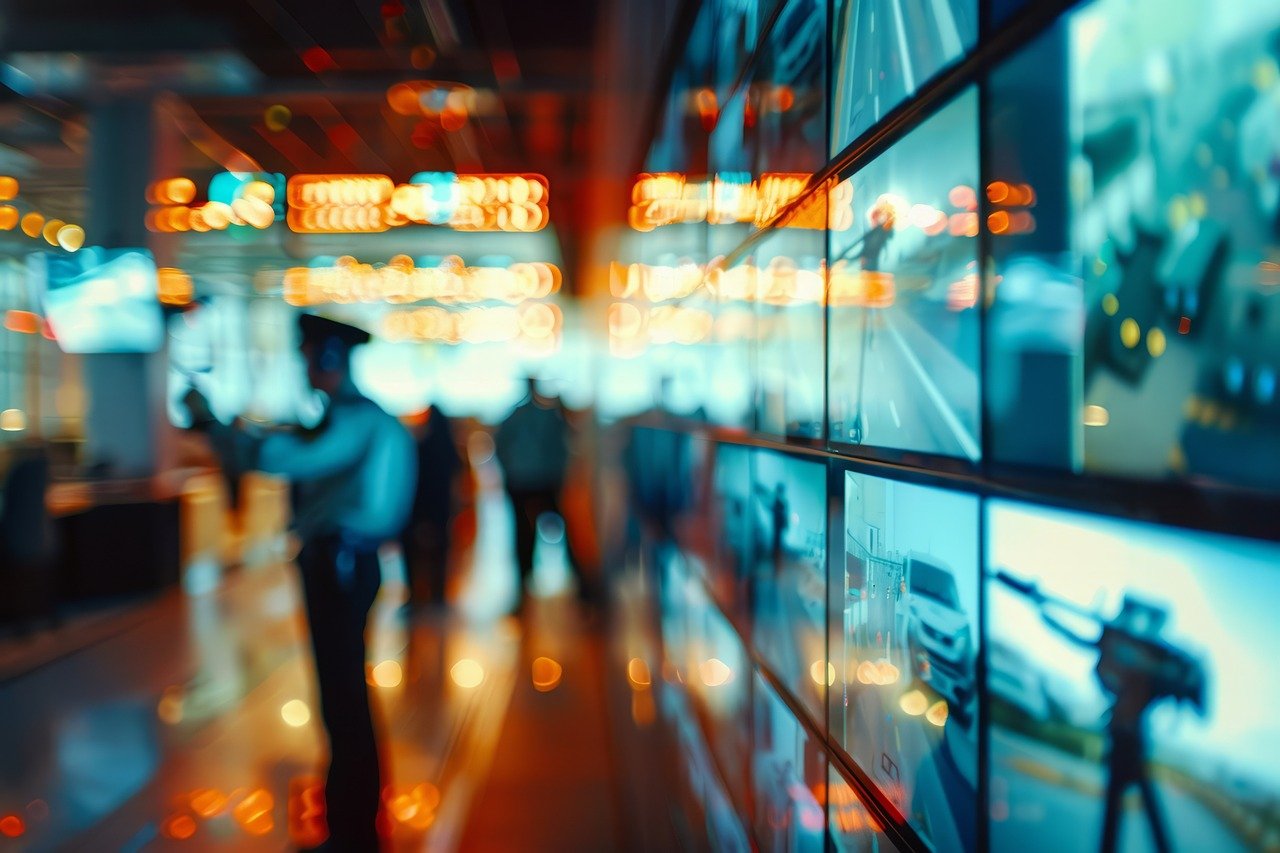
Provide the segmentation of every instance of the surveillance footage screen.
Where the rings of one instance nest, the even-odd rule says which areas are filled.
[[[978,274],[976,252],[978,151],[976,90],[969,89],[849,179],[852,195],[852,228],[830,232],[829,295],[829,426],[831,442],[941,454],[976,461],[980,455]]]
[[[754,789],[754,835],[759,850],[824,853],[825,807],[815,792],[825,789],[827,768],[825,754],[821,746],[810,739],[806,731],[772,687],[757,673],[754,680],[754,734],[752,778]]]
[[[1268,490],[1280,483],[1280,455],[1272,451],[1280,433],[1280,6],[1268,0],[1210,4],[1194,0],[1100,0],[1075,11],[991,76],[990,133],[994,179],[986,189],[999,277],[990,317],[990,396],[994,454],[1006,461],[1140,477],[1178,475]]]
[[[753,540],[753,643],[795,695],[799,697],[819,720],[822,716],[828,679],[825,642],[826,608],[826,466],[822,463],[767,451],[758,451],[754,458],[751,505]]]
[[[1280,835],[1280,774],[1274,757],[1280,752],[1280,683],[1274,677],[1274,651],[1280,641],[1274,606],[1280,598],[1280,546],[1003,502],[988,504],[986,569],[990,738],[990,834],[992,851],[1151,851],[1175,849],[1224,851],[1272,849]]]
[[[836,682],[831,689],[831,735],[882,791],[901,815],[936,850],[974,850],[977,813],[977,704],[979,512],[977,497],[848,472],[844,476],[844,525],[839,552],[833,548],[830,593],[833,599],[830,654]]]
[[[977,37],[978,0],[936,0],[930,3],[915,3],[902,0],[836,0],[831,30],[833,34],[833,112],[831,150],[833,156],[895,108],[941,70],[962,57]]]
[[[825,83],[826,21],[827,3],[823,0],[791,0],[784,4],[761,52],[752,83],[753,119],[758,125],[757,173],[776,172],[813,173],[826,163],[826,116],[827,96]]]
[[[758,248],[756,278],[759,290],[756,306],[757,385],[756,402],[756,427],[759,432],[818,440],[823,434],[824,314],[823,310],[825,234],[822,230],[783,228],[771,232]]]

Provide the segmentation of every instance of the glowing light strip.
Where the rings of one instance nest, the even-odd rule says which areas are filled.
[[[474,307],[459,311],[433,306],[399,310],[388,313],[383,320],[382,333],[388,340],[430,342],[454,345],[464,343],[501,343],[518,341],[540,349],[557,347],[563,332],[563,316],[558,306],[541,302],[530,302],[516,307]]]
[[[762,227],[808,189],[812,175],[805,173],[765,173],[755,180],[745,173],[721,173],[708,180],[692,181],[680,173],[641,174],[633,183],[628,221],[633,229],[643,231],[678,223],[706,222],[712,224],[747,223]],[[794,228],[846,230],[853,224],[851,184],[847,181],[837,183],[833,181],[828,184],[826,194],[815,192],[780,225]]]
[[[414,175],[409,183],[395,185],[387,175],[297,175],[289,179],[286,194],[289,208],[286,220],[291,229],[299,233],[374,233],[409,224],[446,226],[456,230],[526,232],[542,230],[549,222],[549,183],[544,176],[533,174],[493,174],[461,175],[439,172],[425,172]]]
[[[436,267],[416,267],[408,256],[398,256],[383,266],[363,265],[347,255],[331,267],[294,267],[285,271],[283,298],[290,304],[303,306],[333,303],[379,303],[406,304],[431,300],[444,303],[470,303],[499,300],[510,304],[546,298],[558,292],[561,285],[561,273],[555,265],[542,262],[515,263],[507,267],[469,267],[458,257],[452,255]]]

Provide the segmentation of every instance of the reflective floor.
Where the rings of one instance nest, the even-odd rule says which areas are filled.
[[[211,591],[198,596],[174,590],[158,600],[122,609],[114,623],[66,624],[59,632],[93,631],[85,646],[0,683],[0,850],[281,850],[323,839],[319,782],[324,766],[324,738],[314,708],[314,685],[294,569],[282,564],[232,571]],[[384,560],[384,585],[371,619],[369,675],[386,763],[384,835],[395,850],[616,848],[608,740],[600,686],[603,649],[598,616],[586,617],[564,589],[566,575],[554,543],[542,543],[534,600],[521,621],[503,616],[515,593],[507,505],[492,489],[481,502],[476,550],[455,586],[452,612],[408,613],[400,562],[393,552]]]

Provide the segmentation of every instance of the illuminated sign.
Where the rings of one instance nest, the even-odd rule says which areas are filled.
[[[243,173],[221,172],[210,180],[207,202],[194,206],[195,184],[187,178],[172,178],[154,182],[147,190],[147,201],[156,206],[146,214],[146,227],[153,232],[170,233],[221,231],[237,226],[265,230],[283,215],[281,192],[284,176],[274,173]]]
[[[411,341],[459,344],[522,342],[540,349],[552,348],[557,345],[563,331],[563,317],[558,306],[540,302],[531,302],[519,306],[479,307],[455,310],[434,306],[404,309],[390,312],[383,318],[382,335],[392,341]]]
[[[500,301],[512,304],[549,297],[560,290],[561,274],[556,265],[540,262],[516,263],[506,266],[468,266],[457,256],[446,257],[438,266],[417,267],[409,256],[400,255],[383,265],[363,264],[348,256],[339,259],[331,266],[289,268],[284,275],[284,300],[290,304],[304,306],[331,303],[381,303],[404,304],[426,301],[449,303],[468,303]]]
[[[465,175],[442,172],[425,172],[414,175],[408,184],[395,185],[389,177],[378,175],[296,175],[287,182],[288,226],[298,233],[370,233],[410,224],[447,226],[456,230],[526,232],[544,229],[549,221],[549,183],[542,175],[501,174]]]
[[[712,224],[747,223],[760,227],[770,222],[808,189],[812,175],[804,173],[766,173],[756,180],[746,173],[718,173],[709,180],[692,181],[680,173],[641,174],[633,183],[629,222],[635,230],[646,231],[671,224],[705,222]],[[852,226],[852,188],[848,181],[837,183],[829,182],[826,194],[814,192],[779,225],[795,228],[845,230]]]

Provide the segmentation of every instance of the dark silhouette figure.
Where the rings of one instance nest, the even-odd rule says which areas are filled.
[[[770,516],[771,528],[771,539],[770,554],[776,573],[781,573],[785,554],[784,536],[790,523],[790,509],[786,494],[785,484],[779,482],[772,493],[760,486],[756,486],[757,497],[761,500]]]
[[[532,573],[538,518],[545,513],[555,513],[565,522],[565,539],[568,562],[577,579],[579,597],[585,601],[593,600],[593,593],[574,549],[569,523],[562,509],[561,498],[569,457],[569,428],[558,401],[538,394],[534,378],[527,379],[527,395],[500,426],[495,435],[495,453],[504,473],[505,487],[515,514],[515,546],[520,575],[519,597],[522,603],[528,581]]]
[[[400,540],[410,584],[413,603],[439,605],[445,603],[452,521],[455,514],[454,480],[463,464],[457,449],[451,419],[437,407],[430,406],[418,440],[418,467],[417,482],[410,522]]]
[[[44,448],[32,442],[18,448],[5,478],[0,507],[0,588],[5,592],[0,598],[0,622],[11,621],[18,631],[24,633],[39,619],[53,621],[56,603],[55,562],[55,544],[51,522],[46,506],[46,494],[49,478],[49,460]]]
[[[315,316],[302,314],[299,327],[311,385],[329,396],[329,405],[321,425],[316,430],[252,433],[246,427],[222,425],[213,417],[203,396],[194,390],[185,397],[195,426],[208,431],[216,451],[233,470],[257,469],[286,476],[294,484],[294,523],[303,545],[298,560],[315,661],[321,716],[330,739],[330,764],[325,785],[329,838],[322,850],[377,851],[380,846],[376,825],[381,793],[381,770],[365,672],[367,615],[382,581],[377,547],[401,534],[412,504],[416,466],[414,442],[402,425],[356,389],[349,374],[350,350],[369,339],[364,331]]]
[[[997,578],[1036,603],[1046,624],[1071,643],[1098,651],[1095,675],[1104,692],[1113,700],[1107,715],[1108,775],[1102,835],[1099,848],[1102,853],[1113,853],[1118,847],[1125,794],[1131,786],[1137,785],[1155,849],[1163,853],[1171,849],[1165,820],[1147,765],[1146,715],[1152,706],[1164,700],[1187,701],[1203,716],[1205,709],[1205,672],[1200,661],[1159,637],[1168,613],[1160,607],[1126,596],[1118,614],[1109,621],[1101,615],[1040,592],[1036,585],[999,572]],[[1046,607],[1062,609],[1097,621],[1102,629],[1096,640],[1079,635],[1053,616]]]

